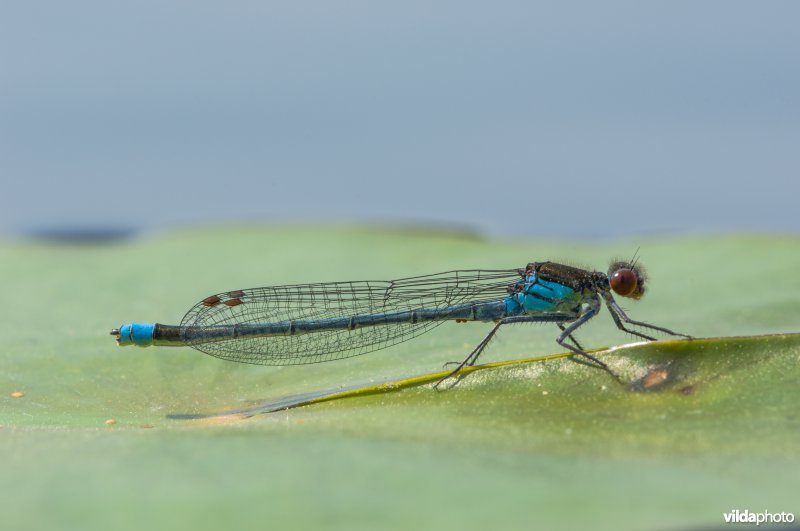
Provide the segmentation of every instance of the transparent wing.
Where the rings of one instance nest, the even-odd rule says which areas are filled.
[[[442,309],[468,302],[481,302],[502,299],[521,278],[519,270],[462,270],[389,281],[365,281],[294,285],[237,290],[210,296],[192,307],[183,318],[181,326],[199,329],[238,324],[255,324],[383,314],[420,309]],[[238,338],[209,342],[187,340],[189,346],[213,356],[233,361],[265,365],[294,365],[336,360],[379,350],[415,337],[441,324],[443,320],[373,325],[351,330],[346,328],[296,335]]]

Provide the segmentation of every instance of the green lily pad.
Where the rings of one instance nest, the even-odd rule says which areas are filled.
[[[227,228],[177,232],[111,246],[72,246],[8,240],[0,243],[0,266],[6,311],[0,323],[0,449],[4,458],[0,501],[4,524],[10,528],[212,528],[258,525],[262,527],[501,528],[557,527],[662,528],[722,525],[724,511],[797,511],[800,487],[799,340],[800,304],[800,242],[794,237],[741,236],[644,240],[601,245],[485,240],[464,233],[312,226]],[[177,323],[186,309],[210,293],[262,285],[361,279],[386,279],[460,268],[510,268],[543,258],[603,269],[611,256],[630,256],[638,246],[652,278],[646,298],[625,308],[634,317],[690,334],[700,339],[637,344],[596,353],[628,382],[622,386],[607,374],[562,355],[552,326],[517,326],[501,333],[474,371],[445,393],[431,389],[444,362],[462,359],[487,331],[480,323],[447,324],[419,338],[381,352],[334,363],[285,368],[238,365],[211,358],[188,348],[117,348],[107,331],[126,321]],[[629,342],[603,314],[581,331],[581,342],[594,348]]]

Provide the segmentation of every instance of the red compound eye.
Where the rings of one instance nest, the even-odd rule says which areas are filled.
[[[621,296],[629,296],[635,292],[637,288],[637,275],[630,269],[626,269],[622,268],[614,272],[609,281],[611,287],[614,292]]]

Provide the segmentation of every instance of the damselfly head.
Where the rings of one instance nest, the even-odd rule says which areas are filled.
[[[626,261],[614,261],[609,268],[608,272],[609,284],[612,290],[617,294],[621,296],[639,300],[643,295],[645,291],[646,274],[641,264],[635,261],[630,262]]]

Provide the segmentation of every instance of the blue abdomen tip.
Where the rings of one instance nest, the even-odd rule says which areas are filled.
[[[119,330],[119,335],[118,344],[121,346],[133,345],[145,347],[152,345],[154,332],[155,328],[155,324],[130,323],[132,324],[122,325]]]

